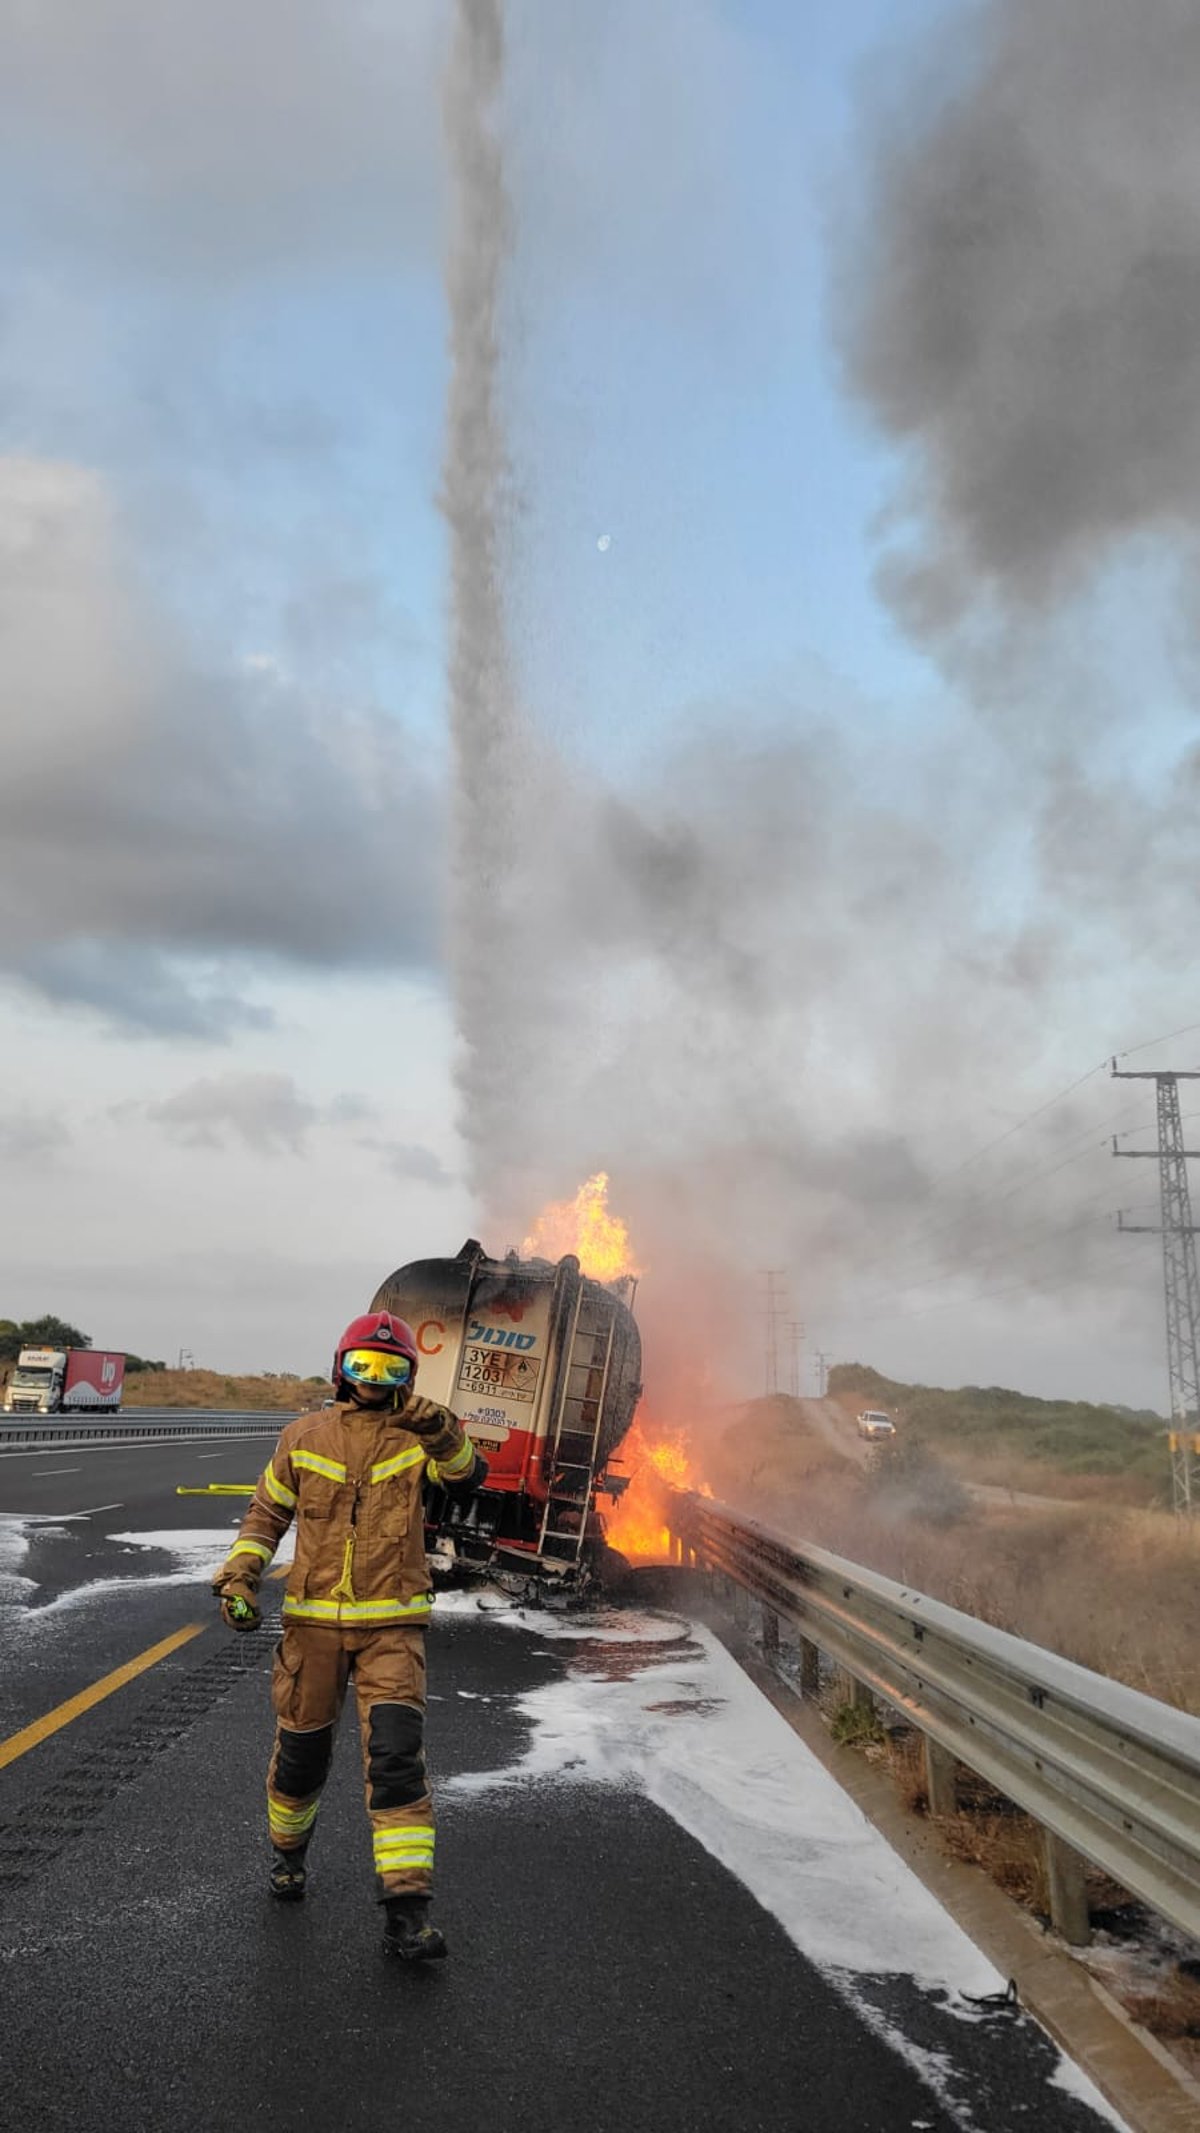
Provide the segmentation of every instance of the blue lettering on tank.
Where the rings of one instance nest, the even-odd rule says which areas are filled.
[[[485,1325],[473,1318],[469,1323],[467,1337],[469,1342],[527,1351],[536,1345],[536,1334],[519,1333]]]

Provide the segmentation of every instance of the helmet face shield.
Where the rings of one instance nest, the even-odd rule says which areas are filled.
[[[340,1359],[341,1374],[355,1384],[381,1386],[393,1389],[405,1387],[412,1382],[413,1368],[410,1357],[368,1348],[347,1350]]]

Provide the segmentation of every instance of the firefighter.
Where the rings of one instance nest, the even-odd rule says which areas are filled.
[[[274,1853],[269,1888],[282,1901],[305,1895],[305,1861],[332,1755],[334,1731],[348,1683],[354,1678],[379,1898],[386,1912],[384,1949],[410,1962],[444,1957],[445,1937],[427,1920],[434,1851],[434,1820],[424,1758],[425,1630],[432,1602],[424,1541],[422,1475],[465,1497],[480,1486],[488,1470],[451,1411],[414,1393],[418,1348],[409,1325],[384,1311],[353,1319],[337,1346],[333,1368],[334,1402],[285,1425],[229,1555],[212,1583],[227,1624],[240,1630],[259,1627],[258,1583],[295,1515],[298,1525],[271,1685],[277,1728],[267,1776],[268,1829]]]

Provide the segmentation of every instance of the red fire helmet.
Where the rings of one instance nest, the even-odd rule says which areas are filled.
[[[413,1380],[417,1373],[418,1353],[415,1335],[407,1322],[387,1312],[375,1312],[356,1317],[344,1331],[336,1347],[332,1375],[335,1383],[341,1378],[342,1357],[351,1349],[364,1348],[409,1357]]]

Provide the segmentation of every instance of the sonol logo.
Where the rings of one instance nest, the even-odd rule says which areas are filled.
[[[497,1348],[524,1351],[531,1349],[536,1343],[536,1334],[516,1332],[486,1325],[474,1318],[469,1325],[467,1338],[470,1343],[490,1345]]]

